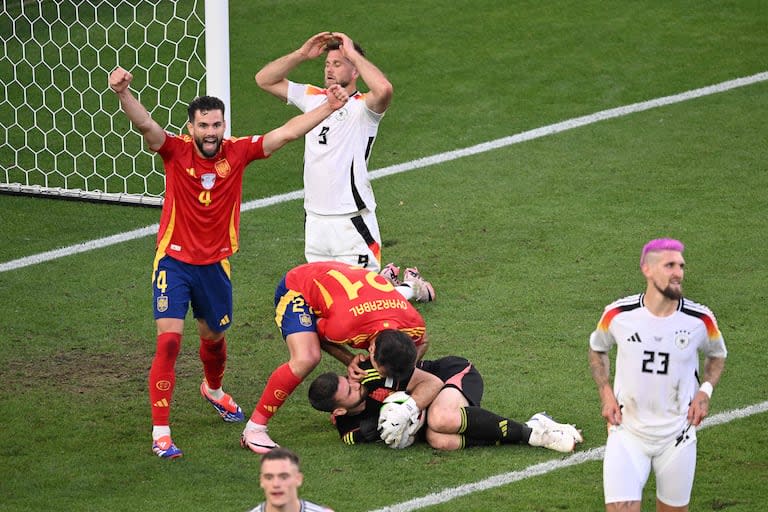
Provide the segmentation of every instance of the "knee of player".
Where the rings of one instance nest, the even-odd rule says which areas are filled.
[[[290,355],[289,365],[297,376],[304,378],[318,365],[321,359],[321,352],[319,343],[308,343],[304,340],[299,339],[298,342],[289,338],[288,343]]]
[[[316,356],[312,355],[291,357],[288,364],[295,375],[303,379],[309,375],[320,362],[320,356],[318,353]]]
[[[460,411],[454,408],[440,407],[433,406],[429,408],[427,419],[427,424],[429,429],[437,433],[448,434],[454,434],[458,432],[461,424],[461,416]]]

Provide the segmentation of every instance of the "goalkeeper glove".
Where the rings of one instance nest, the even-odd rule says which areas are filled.
[[[385,409],[380,415],[378,424],[380,437],[387,445],[399,444],[402,436],[410,425],[418,422],[420,411],[413,398],[409,398],[407,401]]]

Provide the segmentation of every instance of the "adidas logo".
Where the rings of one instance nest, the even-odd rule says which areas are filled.
[[[637,332],[633,334],[633,335],[628,338],[627,337],[627,342],[631,342],[642,343],[642,341],[638,333]]]
[[[167,407],[169,406],[168,401],[164,398],[154,403],[153,402],[153,406],[162,408]]]

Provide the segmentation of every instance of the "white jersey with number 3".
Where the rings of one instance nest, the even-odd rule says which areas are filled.
[[[378,131],[378,125],[384,114],[372,112],[365,104],[364,94],[356,93],[349,97],[347,104],[333,113],[305,136],[304,171],[304,206],[307,211],[320,215],[343,215],[357,212],[366,208],[371,212],[375,211],[376,205],[368,174],[367,162]],[[287,98],[289,102],[305,112],[312,110],[326,101],[325,90],[311,85],[298,84],[289,81]]]
[[[655,317],[643,304],[644,293],[621,299],[606,307],[596,329],[590,336],[590,347],[595,351],[608,352],[613,345],[617,346],[613,389],[622,412],[622,426],[640,438],[651,442],[667,440],[678,435],[686,425],[688,407],[698,389],[699,352],[708,357],[727,357],[726,347],[713,313],[706,307],[684,298],[680,300],[677,310],[668,317]]]

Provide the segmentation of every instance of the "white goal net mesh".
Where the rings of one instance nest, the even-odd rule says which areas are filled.
[[[144,148],[143,139],[130,125],[108,85],[108,75],[118,64],[134,74],[132,90],[159,124],[170,131],[180,132],[186,123],[186,106],[191,99],[204,93],[205,65],[204,0],[16,0],[4,0],[0,23],[0,191],[156,205],[161,204],[164,187],[162,163]]]

